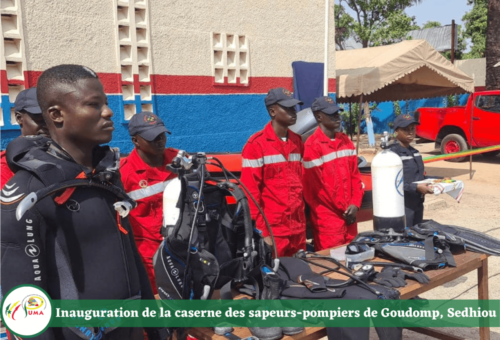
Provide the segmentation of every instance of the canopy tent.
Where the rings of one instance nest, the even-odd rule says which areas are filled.
[[[445,58],[424,40],[409,40],[386,46],[336,52],[337,100],[344,103],[351,103],[360,102],[362,96],[364,101],[378,102],[417,99],[465,93],[474,91],[474,80]]]

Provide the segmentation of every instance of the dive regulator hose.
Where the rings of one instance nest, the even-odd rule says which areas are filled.
[[[226,175],[229,174],[245,191],[248,197],[250,197],[258,209],[264,220],[272,240],[272,245],[275,259],[278,259],[278,254],[276,246],[275,238],[269,223],[261,207],[254,197],[247,188],[233,173],[226,169],[222,163],[219,159],[215,157],[210,158],[214,160],[219,164],[213,163],[206,163],[208,164],[216,166],[222,169],[226,179],[228,179]]]

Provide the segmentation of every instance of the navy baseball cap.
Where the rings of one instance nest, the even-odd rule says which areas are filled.
[[[303,106],[303,102],[294,98],[293,97],[293,93],[288,90],[284,88],[275,88],[270,90],[265,98],[265,103],[266,107],[274,104],[278,104],[285,107],[292,107],[298,104]]]
[[[404,128],[412,124],[416,124],[419,125],[420,123],[415,120],[414,117],[409,114],[401,114],[395,118],[393,125],[394,123],[394,129],[400,128]]]
[[[15,103],[15,112],[25,111],[31,114],[41,114],[42,112],[37,100],[36,89],[37,88],[34,87],[21,91],[16,98]]]
[[[153,141],[156,137],[162,133],[166,132],[171,134],[169,130],[165,126],[162,120],[157,116],[151,112],[145,111],[134,115],[130,120],[128,125],[130,137],[131,136],[139,135],[143,138],[148,141]]]
[[[343,109],[336,105],[335,101],[330,97],[329,96],[326,96],[322,97],[316,98],[312,104],[311,109],[314,113],[316,111],[320,111],[326,114],[331,115],[332,115],[340,111],[340,112],[344,111]]]

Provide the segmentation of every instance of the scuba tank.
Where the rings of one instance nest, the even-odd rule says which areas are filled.
[[[402,232],[406,226],[404,198],[403,164],[400,157],[395,153],[388,149],[388,133],[384,132],[381,145],[383,151],[377,154],[371,163],[372,175],[373,214],[374,230],[382,230],[391,228],[396,232]]]

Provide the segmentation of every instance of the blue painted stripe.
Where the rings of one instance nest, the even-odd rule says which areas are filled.
[[[173,135],[168,135],[167,145],[193,152],[197,151],[216,152],[240,152],[250,136],[263,128],[270,118],[264,105],[264,94],[227,94],[223,95],[153,95],[151,101],[141,101],[137,94],[132,101],[123,101],[122,95],[108,95],[109,104],[114,113],[113,120],[115,124],[115,129],[111,145],[120,148],[122,153],[130,153],[133,147],[128,132],[128,122],[124,118],[124,112],[123,105],[127,103],[135,104],[137,113],[141,110],[141,103],[152,104],[154,112],[161,117]],[[380,103],[380,111],[373,111],[372,118],[376,134],[388,130],[388,123],[394,120],[393,103]],[[1,130],[1,149],[4,149],[9,142],[20,134],[19,127],[5,125]],[[443,97],[418,101],[409,102],[408,109],[412,112],[417,108],[422,106],[435,107],[443,106]],[[4,115],[4,120],[10,121],[10,109],[11,105],[8,101],[8,96],[2,96],[2,108]],[[406,113],[406,107],[402,101],[402,111]],[[460,96],[461,103],[465,99]],[[364,128],[364,120],[361,127]]]

